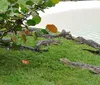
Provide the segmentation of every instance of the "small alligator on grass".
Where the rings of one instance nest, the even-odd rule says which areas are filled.
[[[86,49],[82,49],[88,51],[94,54],[100,55],[100,50],[99,49],[95,51],[94,50]]]
[[[86,40],[86,39],[82,37],[78,37],[74,39],[75,41],[80,43],[81,44],[86,44],[95,48],[100,48],[100,44],[99,44],[96,42],[92,40]]]
[[[22,45],[19,45],[13,44],[17,49],[21,50],[26,49],[24,50],[29,50],[37,52],[45,51],[46,53],[48,50],[49,49],[45,49],[41,50],[40,47],[40,46],[44,45],[45,46],[52,45],[50,44],[57,45],[61,43],[59,40],[48,39],[50,40],[42,40],[38,41],[36,45],[35,46],[35,47],[26,46]],[[3,38],[2,42],[0,42],[0,47],[7,47],[7,49],[11,49],[13,47],[11,46],[10,45],[11,39],[9,38]]]
[[[61,58],[60,61],[61,62],[66,65],[68,65],[81,68],[86,69],[87,69],[93,72],[93,73],[100,74],[100,66],[95,66],[88,64],[77,62],[72,62],[66,58]]]
[[[42,45],[47,46],[52,44],[57,45],[61,43],[61,42],[57,40],[50,39],[48,40],[42,40],[37,42],[36,46],[39,47]]]
[[[65,39],[72,40],[81,44],[86,44],[92,47],[96,48],[100,48],[100,44],[99,44],[96,42],[92,40],[88,40],[84,38],[79,36],[80,37],[75,37],[70,34],[70,30],[69,32],[66,32],[65,30],[61,30],[63,31],[59,34],[55,35],[48,34],[41,36],[46,38],[49,39],[59,37],[64,37]]]

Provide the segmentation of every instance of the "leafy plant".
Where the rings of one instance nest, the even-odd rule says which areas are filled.
[[[13,42],[11,43],[18,44],[20,39],[21,41],[22,39],[23,43],[25,43],[27,39],[26,36],[26,35],[30,34],[29,27],[30,26],[35,26],[35,25],[40,23],[41,21],[41,17],[39,15],[38,11],[40,10],[44,12],[44,9],[50,7],[55,6],[55,4],[56,4],[60,1],[58,0],[37,0],[37,2],[36,2],[33,0],[28,0],[24,1],[24,4],[20,3],[19,2],[18,4],[19,0],[7,0],[8,4],[8,6],[6,10],[7,11],[1,12],[0,13],[0,43],[2,43],[2,44],[6,42],[4,41],[3,40],[3,39],[6,35],[7,37],[10,32],[12,34],[11,38],[11,42],[9,42],[9,43]],[[35,39],[36,39],[36,33],[32,33],[34,34],[31,33]],[[47,33],[46,31],[42,30],[43,33]],[[30,16],[33,17],[29,19]]]

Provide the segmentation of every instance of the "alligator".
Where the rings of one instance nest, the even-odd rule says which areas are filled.
[[[66,58],[62,58],[61,57],[60,62],[66,65],[68,65],[81,68],[83,69],[87,69],[92,72],[98,74],[100,74],[100,66],[96,66],[88,64],[77,62],[72,62]]]
[[[78,42],[82,44],[86,44],[95,48],[100,48],[100,44],[99,44],[96,42],[92,40],[86,40],[86,39],[82,37],[78,37],[74,39],[77,43]]]
[[[100,55],[100,50],[96,50],[96,51],[88,49],[82,49],[88,51],[94,54]]]

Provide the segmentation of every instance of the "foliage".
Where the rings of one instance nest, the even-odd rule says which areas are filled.
[[[27,0],[23,2],[25,3],[20,3],[19,4],[20,0],[7,0],[7,4],[8,4],[7,8],[4,12],[0,12],[0,44],[5,36],[8,36],[9,33],[11,33],[12,36],[11,37],[12,42],[16,44],[19,44],[19,40],[21,41],[22,39],[23,43],[25,43],[27,39],[26,36],[27,35],[30,33],[29,28],[29,26],[35,26],[35,25],[40,23],[41,19],[41,17],[39,15],[38,11],[40,10],[44,12],[44,9],[50,7],[55,6],[55,4],[56,4],[60,1],[58,0],[35,0],[37,1],[33,0]],[[35,39],[36,39],[36,37],[35,33],[32,34],[33,33],[31,33]],[[43,33],[47,33],[43,30],[42,29]],[[31,17],[31,18],[28,17],[32,16]]]

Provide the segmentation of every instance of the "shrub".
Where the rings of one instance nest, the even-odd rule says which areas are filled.
[[[5,11],[1,12],[0,13],[0,44],[3,44],[7,42],[5,41],[3,41],[3,39],[6,35],[7,37],[10,32],[13,35],[10,37],[12,41],[9,42],[11,43],[18,44],[18,41],[20,37],[23,42],[26,42],[26,35],[29,34],[30,30],[29,32],[29,26],[35,26],[35,25],[40,23],[41,19],[41,17],[39,15],[38,11],[40,10],[44,12],[44,9],[47,8],[54,6],[60,1],[58,0],[7,0],[8,5]],[[30,19],[27,18],[29,17],[32,16],[32,18]],[[20,2],[21,1],[23,2]]]

